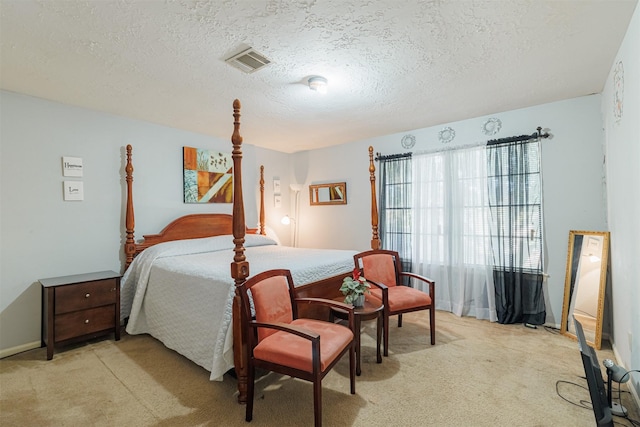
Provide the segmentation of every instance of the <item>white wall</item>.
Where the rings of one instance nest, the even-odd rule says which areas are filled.
[[[618,359],[629,369],[640,369],[640,204],[640,7],[636,6],[636,9],[606,82],[602,99],[602,113],[605,131],[608,211],[608,218],[611,234],[611,292],[613,309],[613,343]],[[618,62],[622,62],[624,73],[624,86],[622,116],[618,120],[614,114],[614,71]],[[640,395],[640,376],[632,375],[636,393]]]
[[[231,213],[232,204],[184,204],[182,192],[182,146],[192,146],[232,152],[230,140],[222,140],[179,130],[68,106],[14,93],[1,91],[0,96],[0,177],[1,195],[0,218],[0,356],[6,349],[21,350],[40,345],[41,294],[37,279],[104,270],[121,271],[123,266],[122,245],[124,238],[124,146],[133,145],[134,195],[136,222],[136,237],[157,232],[172,219],[186,213],[213,212]],[[289,172],[288,155],[259,148],[243,143],[243,182],[247,224],[257,224],[258,160],[265,165],[265,170]],[[84,201],[64,202],[62,195],[62,156],[82,157],[84,165]],[[229,100],[229,136],[233,133],[232,104]]]
[[[464,145],[482,142],[488,139],[481,131],[481,126],[488,117],[498,117],[502,122],[502,129],[494,138],[533,133],[538,126],[548,129],[553,137],[542,142],[544,223],[546,240],[545,267],[549,277],[545,285],[545,295],[547,302],[547,324],[559,326],[561,319],[569,230],[583,230],[606,231],[605,210],[603,191],[603,138],[599,94],[452,123],[444,125],[396,134],[295,155],[298,179],[304,179],[304,184],[300,221],[301,225],[300,246],[333,247],[360,249],[369,249],[371,236],[370,215],[370,194],[368,149],[369,145],[382,154],[391,154],[405,152],[400,143],[402,137],[407,133],[415,134],[417,142],[412,151],[429,150],[443,147],[438,138],[439,131],[445,126],[451,126],[456,132],[455,138],[448,146]],[[308,183],[347,181],[348,202],[347,206],[308,206]]]

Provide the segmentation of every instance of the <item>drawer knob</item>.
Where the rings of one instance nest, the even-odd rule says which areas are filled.
[[[89,319],[86,319],[84,323],[87,324],[89,323]]]
[[[89,298],[90,297],[90,293],[87,293],[85,296],[85,298]]]

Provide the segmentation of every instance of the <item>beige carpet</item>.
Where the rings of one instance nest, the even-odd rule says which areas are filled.
[[[355,395],[349,395],[348,358],[344,358],[323,381],[323,420],[325,426],[589,426],[595,424],[591,410],[577,405],[590,402],[576,341],[544,328],[534,330],[518,325],[503,325],[437,312],[436,346],[429,346],[426,313],[405,315],[404,325],[399,330],[393,322],[390,355],[380,364],[375,363],[373,323],[367,322],[363,335],[362,375],[357,378]],[[51,361],[46,361],[46,350],[41,348],[0,360],[0,426],[244,426],[244,406],[236,403],[235,379],[226,376],[223,382],[209,382],[209,373],[148,336],[131,336],[124,334],[119,342],[106,339],[59,349]],[[305,426],[313,424],[312,389],[309,383],[269,373],[258,381],[252,426]],[[623,402],[633,419],[639,419],[637,407],[628,393],[622,393]],[[598,352],[600,362],[614,356],[609,348]],[[628,420],[616,418],[617,425],[632,425]]]

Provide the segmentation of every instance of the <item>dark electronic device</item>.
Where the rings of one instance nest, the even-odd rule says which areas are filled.
[[[611,408],[610,408],[601,370],[598,361],[597,356],[594,349],[587,344],[581,324],[574,318],[575,328],[584,368],[596,423],[597,426],[601,426],[614,427]]]

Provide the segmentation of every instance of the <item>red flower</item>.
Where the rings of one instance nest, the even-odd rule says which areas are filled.
[[[355,281],[359,281],[360,277],[360,269],[358,268],[354,268],[353,273],[353,278]]]

